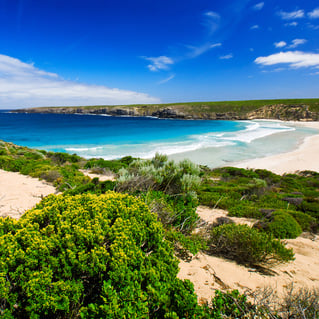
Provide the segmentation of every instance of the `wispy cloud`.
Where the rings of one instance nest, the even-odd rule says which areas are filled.
[[[204,19],[203,23],[208,29],[210,35],[212,35],[219,27],[221,17],[220,16],[217,12],[212,11],[208,11],[204,13]]]
[[[290,48],[296,48],[298,46],[303,44],[307,42],[307,40],[303,39],[294,39],[293,41],[292,39],[292,44],[287,47]]]
[[[284,20],[290,20],[302,18],[305,16],[304,10],[298,10],[290,12],[286,12],[281,10],[281,11],[278,12],[278,15]]]
[[[259,29],[259,25],[254,25],[249,28],[252,30],[254,30]]]
[[[286,52],[282,52],[263,57],[256,58],[254,62],[257,64],[265,65],[267,66],[279,64],[288,64],[291,68],[314,67],[319,67],[319,53],[309,53],[298,51],[288,51]]]
[[[292,22],[283,24],[286,26],[291,26],[295,27],[299,24],[295,21]]]
[[[162,84],[166,83],[174,78],[175,78],[176,74],[173,74],[168,77],[158,82],[158,84]]]
[[[262,73],[275,73],[280,72],[288,69],[284,68],[277,68],[273,70],[262,70]]]
[[[200,46],[193,46],[189,45],[185,46],[191,51],[187,54],[187,58],[195,58],[201,55],[214,48],[222,46],[222,44],[220,43],[207,43]]]
[[[221,56],[218,58],[223,60],[224,58],[225,60],[232,59],[234,57],[232,53],[222,56]]]
[[[115,88],[110,88],[100,85],[91,85],[69,81],[60,78],[57,74],[38,69],[33,64],[22,62],[21,60],[5,55],[0,55],[0,106],[9,108],[14,107],[43,106],[72,105],[121,104],[150,103],[158,103],[159,99],[150,96],[146,94],[132,91],[122,90]]]
[[[275,42],[274,45],[276,48],[281,48],[286,46],[288,44],[284,41],[279,41],[281,42]]]
[[[256,4],[253,6],[253,9],[259,11],[257,10],[261,10],[264,6],[264,2],[260,2]]]
[[[317,8],[312,11],[308,13],[308,16],[312,19],[319,18],[319,8]]]
[[[292,48],[296,48],[298,46],[303,44],[307,42],[307,40],[305,39],[296,39],[292,40],[290,45],[288,45],[285,41],[275,42],[274,44],[276,48],[281,48],[286,47],[290,49]]]
[[[151,61],[151,63],[147,66],[151,72],[152,71],[167,70],[168,70],[170,65],[174,64],[174,62],[172,58],[165,56],[161,56],[157,57],[142,57],[146,60]]]

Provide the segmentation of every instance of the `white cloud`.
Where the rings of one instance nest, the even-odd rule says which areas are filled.
[[[286,52],[282,52],[274,54],[264,57],[260,57],[256,58],[254,62],[258,64],[270,66],[270,65],[283,64],[288,64],[291,68],[312,67],[319,67],[319,53],[307,53],[299,51],[288,51]]]
[[[295,27],[299,24],[295,21],[289,23],[285,23],[285,26],[291,26]]]
[[[176,74],[173,74],[168,77],[158,82],[158,84],[163,84],[173,79],[174,77],[175,79]]]
[[[255,5],[253,7],[254,10],[261,10],[264,6],[264,2],[259,2],[261,3],[258,3]]]
[[[279,11],[278,14],[282,19],[286,20],[290,20],[294,19],[303,18],[304,16],[304,10],[297,10],[295,11],[289,12]]]
[[[208,29],[210,34],[214,33],[219,27],[220,19],[221,19],[220,15],[216,12],[212,11],[208,11],[204,13],[204,15],[205,19],[203,23]]]
[[[188,53],[188,58],[195,58],[201,55],[214,48],[219,47],[223,44],[219,43],[206,43],[206,44],[199,46],[194,46],[188,45],[187,48],[191,50],[189,54]]]
[[[79,105],[118,104],[153,103],[158,103],[159,99],[150,96],[146,94],[132,91],[122,90],[115,88],[110,88],[100,85],[91,85],[64,80],[54,73],[44,71],[37,68],[32,64],[23,62],[18,59],[4,55],[0,55],[0,107],[9,108],[35,106],[62,106]]]
[[[145,59],[152,62],[152,63],[147,66],[148,67],[150,71],[154,71],[165,70],[169,69],[169,65],[175,64],[172,58],[165,56],[160,56],[158,57],[142,57]]]
[[[298,46],[303,44],[307,42],[307,40],[303,39],[294,39],[293,41],[292,39],[292,44],[287,47],[290,48],[296,48]]]
[[[287,45],[288,44],[284,41],[279,41],[281,42],[275,42],[274,44],[276,48],[281,48]]]
[[[216,19],[220,19],[220,15],[216,12],[212,11],[207,11],[209,12],[205,12],[204,15],[208,16],[208,17]]]
[[[308,13],[308,16],[313,19],[318,18],[319,18],[319,8],[317,8],[312,11]]]
[[[258,29],[259,29],[259,25],[254,25],[250,27],[251,30]]]
[[[233,58],[233,54],[231,53],[223,56],[220,56],[219,59],[227,59],[225,60]]]

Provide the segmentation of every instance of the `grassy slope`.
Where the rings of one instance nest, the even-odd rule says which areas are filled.
[[[239,114],[243,114],[247,112],[252,111],[266,105],[274,105],[278,104],[291,105],[307,105],[310,107],[310,111],[319,112],[319,99],[277,99],[275,100],[258,100],[236,101],[229,101],[207,102],[193,102],[161,104],[148,104],[120,105],[106,105],[84,106],[74,107],[77,108],[92,109],[108,107],[113,108],[119,107],[128,108],[135,108],[139,109],[146,108],[150,111],[154,111],[168,107],[172,107],[177,108],[188,113],[199,113],[204,112],[208,113],[213,112],[219,113],[220,112],[238,112]]]

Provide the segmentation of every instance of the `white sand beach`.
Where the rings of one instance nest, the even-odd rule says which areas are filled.
[[[319,135],[314,135],[308,137],[301,143],[297,149],[290,152],[275,155],[262,158],[249,160],[230,165],[233,166],[243,168],[253,168],[266,169],[278,174],[291,173],[298,171],[306,170],[310,170],[319,172]],[[319,129],[319,122],[294,122],[294,125],[298,126],[306,126],[306,127]]]

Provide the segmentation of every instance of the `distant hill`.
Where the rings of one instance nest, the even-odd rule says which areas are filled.
[[[152,116],[160,118],[195,119],[237,120],[263,119],[267,119],[315,121],[319,121],[319,99],[279,99],[277,100],[259,100],[237,101],[205,102],[174,103],[168,104],[162,104],[118,105],[111,106],[107,105],[91,106],[57,107],[40,107],[15,110],[14,112],[41,113],[51,113],[72,114],[76,113],[85,114],[105,114],[113,116]]]

